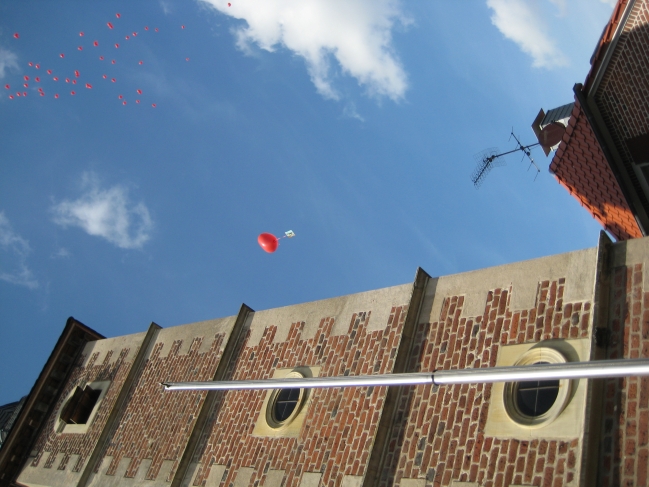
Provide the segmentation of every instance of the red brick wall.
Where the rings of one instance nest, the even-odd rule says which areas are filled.
[[[641,231],[593,132],[580,104],[576,100],[574,109],[562,141],[552,161],[550,168],[560,183],[592,214],[595,219],[619,241],[643,236]]]
[[[250,481],[251,485],[262,485],[269,469],[286,471],[285,487],[298,486],[301,474],[308,471],[323,472],[321,486],[339,486],[344,475],[363,475],[367,463],[387,388],[374,388],[321,389],[313,391],[312,401],[300,435],[296,438],[253,437],[252,432],[263,403],[265,391],[231,391],[224,395],[215,409],[216,413],[195,459],[203,464],[196,476],[194,485],[202,485],[209,474],[210,467],[214,464],[226,465],[225,485],[231,485],[240,467],[254,467],[255,471]],[[270,378],[275,369],[302,366],[321,366],[320,376],[354,375],[387,373],[392,370],[407,309],[406,305],[392,308],[386,329],[368,332],[366,328],[371,316],[371,312],[358,312],[353,315],[346,335],[331,336],[334,318],[323,318],[313,339],[301,339],[302,322],[293,323],[285,342],[273,343],[277,328],[273,326],[266,329],[259,345],[244,348],[235,365],[233,379],[249,379]]]
[[[194,381],[212,380],[222,352],[223,333],[213,337],[194,337],[187,354],[179,355],[183,340],[174,341],[167,356],[161,357],[162,343],[156,344],[129,396],[117,429],[110,439],[110,445],[104,454],[113,458],[106,475],[114,475],[121,459],[125,457],[132,459],[126,471],[126,477],[134,477],[143,459],[152,459],[151,465],[145,475],[146,479],[155,480],[164,460],[175,461],[169,476],[174,474],[181,458],[201,407],[206,396],[206,391],[185,391],[178,393],[165,392],[159,382]],[[203,353],[197,353],[204,340],[213,340],[210,349]]]
[[[381,486],[399,485],[401,478],[428,478],[427,485],[448,486],[452,480],[476,482],[483,487],[507,486],[511,484],[529,484],[539,486],[558,487],[575,479],[581,448],[579,439],[557,440],[503,439],[486,436],[484,432],[491,395],[491,385],[478,384],[457,386],[425,386],[405,390],[400,399],[399,414],[390,439],[391,451],[381,476]],[[541,282],[535,308],[527,310],[510,310],[509,303],[511,289],[497,289],[489,293],[485,310],[481,316],[461,318],[464,299],[461,295],[446,298],[438,321],[421,325],[419,331],[420,346],[416,349],[411,362],[411,370],[432,371],[439,369],[495,367],[499,346],[531,342],[551,338],[588,338],[591,303],[585,302],[563,303],[564,279]]]
[[[637,0],[629,16],[609,64],[596,93],[589,93],[589,96],[594,98],[606,126],[622,159],[624,165],[643,207],[649,213],[649,201],[633,168],[634,164],[632,156],[624,142],[629,139],[649,132],[649,0]]]
[[[38,453],[31,465],[38,466],[44,458],[44,468],[69,468],[76,472],[81,470],[94,449],[128,373],[133,363],[124,360],[129,354],[130,348],[124,348],[115,362],[110,363],[114,351],[109,351],[101,363],[96,363],[99,353],[93,353],[87,364],[83,366],[86,356],[82,355],[73,370],[66,386],[54,410],[54,414],[50,416],[37,441],[34,448]],[[94,420],[85,434],[56,434],[55,429],[58,424],[57,412],[72,390],[79,383],[84,383],[111,380],[110,387],[100,405]],[[67,465],[69,458],[72,454],[81,455],[75,465]],[[58,453],[66,453],[60,465],[53,464]]]
[[[632,487],[644,487],[648,486],[649,448],[649,377],[624,379],[612,379],[606,381],[602,439],[599,484],[603,487],[625,486]],[[643,292],[643,264],[638,264],[628,267],[619,267],[614,270],[611,309],[611,335],[608,359],[649,357],[649,292]]]

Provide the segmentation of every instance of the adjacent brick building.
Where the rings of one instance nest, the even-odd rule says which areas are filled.
[[[0,485],[36,487],[107,486],[287,486],[410,486],[648,486],[649,449],[649,378],[557,382],[547,410],[529,414],[523,411],[515,384],[359,388],[303,390],[289,418],[275,417],[279,391],[165,391],[160,382],[272,378],[295,374],[306,376],[360,375],[549,362],[649,356],[649,238],[612,243],[603,233],[597,248],[437,278],[418,270],[413,283],[364,293],[257,312],[244,305],[236,316],[162,329],[153,323],[146,332],[106,339],[71,318],[0,452]]]
[[[584,83],[574,86],[575,103],[562,139],[550,164],[550,170],[561,184],[619,241],[647,235],[649,231],[649,0],[618,0],[610,21],[606,26],[591,60],[591,69]],[[540,132],[537,121],[535,121],[535,132]]]

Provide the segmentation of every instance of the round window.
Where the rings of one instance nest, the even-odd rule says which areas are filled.
[[[512,419],[518,423],[526,426],[537,427],[545,425],[556,419],[566,406],[569,398],[571,385],[569,380],[542,380],[538,381],[526,381],[506,384],[504,390],[504,401],[507,412]],[[565,363],[566,359],[561,353],[553,349],[539,347],[528,351],[519,359],[515,365],[539,365],[555,363]]]
[[[296,418],[302,408],[307,396],[305,389],[291,388],[274,390],[269,401],[266,416],[267,424],[273,428],[280,428],[288,425]],[[303,378],[302,374],[296,371],[292,371],[285,378]]]

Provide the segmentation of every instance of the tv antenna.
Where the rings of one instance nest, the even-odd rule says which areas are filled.
[[[480,187],[486,177],[493,167],[499,167],[505,165],[505,161],[502,157],[509,154],[520,151],[524,153],[522,161],[526,156],[530,162],[528,169],[533,165],[537,171],[534,180],[541,171],[532,157],[530,148],[540,145],[539,142],[527,145],[523,145],[512,130],[510,134],[510,141],[512,137],[516,140],[517,146],[515,149],[502,153],[498,153],[499,149],[495,147],[484,150],[474,155],[477,163],[475,168],[471,176],[471,179],[476,189]]]

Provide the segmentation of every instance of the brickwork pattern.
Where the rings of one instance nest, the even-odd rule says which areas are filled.
[[[644,208],[649,212],[649,203],[636,174],[633,169],[633,159],[624,141],[639,135],[649,133],[649,0],[637,0],[629,16],[604,76],[594,96],[606,126],[614,141],[616,147],[620,153],[624,164]]]
[[[312,391],[312,401],[299,437],[287,438],[253,437],[252,433],[263,403],[265,391],[230,391],[222,396],[212,423],[199,447],[196,460],[202,464],[195,478],[194,485],[205,485],[211,466],[215,464],[227,466],[219,485],[232,486],[241,467],[255,468],[250,481],[251,486],[265,485],[270,470],[284,470],[285,474],[282,487],[297,487],[303,472],[319,472],[323,473],[320,485],[332,487],[341,485],[343,475],[363,476],[388,388],[372,388],[318,389]],[[320,376],[358,375],[387,373],[393,370],[407,309],[406,305],[392,308],[390,317],[385,329],[368,332],[367,328],[372,312],[359,312],[352,315],[347,335],[331,336],[334,318],[323,318],[313,339],[301,339],[304,322],[293,323],[285,342],[273,343],[277,328],[273,326],[266,329],[258,346],[245,347],[235,366],[233,379],[258,379],[272,377],[274,369],[301,366],[321,366]]]
[[[92,354],[86,365],[82,365],[86,359],[86,355],[81,355],[71,374],[70,378],[52,414],[48,420],[36,442],[34,449],[38,451],[36,458],[32,461],[32,466],[38,466],[45,457],[44,468],[55,468],[63,470],[69,468],[76,472],[80,471],[93,451],[124,382],[133,363],[124,359],[129,356],[130,348],[125,348],[120,351],[119,357],[111,364],[113,351],[109,351],[101,363],[97,363],[98,352]],[[59,434],[55,432],[59,420],[57,414],[62,404],[77,385],[82,385],[96,381],[111,381],[110,387],[100,405],[94,420],[85,434]],[[78,460],[72,465],[67,465],[71,455],[79,455]],[[59,453],[65,453],[60,464],[53,464]]]
[[[389,454],[380,477],[380,486],[398,486],[405,478],[425,478],[427,486],[450,486],[452,480],[478,483],[481,487],[496,487],[522,484],[549,487],[559,487],[575,480],[581,457],[581,444],[578,438],[562,440],[500,439],[484,434],[491,394],[491,384],[439,386],[428,386],[404,389],[399,401],[398,415],[390,437]],[[412,357],[411,370],[430,371],[445,369],[495,367],[499,346],[539,341],[551,338],[571,339],[588,337],[591,309],[590,302],[564,303],[563,298],[564,278],[540,283],[536,307],[526,310],[509,310],[509,300],[512,289],[496,289],[488,294],[483,316],[461,318],[464,299],[461,295],[446,298],[438,322],[420,324],[420,341]]]
[[[641,237],[642,234],[633,214],[606,159],[585,115],[578,101],[576,102],[562,141],[549,167],[557,179],[583,207],[587,209],[595,219],[619,241]]]
[[[187,353],[179,356],[183,340],[174,341],[167,356],[160,357],[163,343],[157,343],[154,347],[131,391],[124,412],[104,454],[113,458],[105,474],[114,475],[123,457],[131,459],[124,476],[131,478],[136,476],[143,459],[152,460],[149,468],[145,475],[146,480],[156,480],[163,461],[170,460],[175,462],[166,481],[170,481],[176,470],[206,395],[206,391],[185,391],[178,393],[171,393],[164,390],[159,382],[198,381],[212,380],[222,354],[223,334],[218,334],[214,337],[194,337]],[[203,340],[213,339],[210,349],[202,354],[198,352]]]
[[[598,484],[604,487],[645,487],[649,485],[648,473],[649,461],[649,377],[606,380],[605,385],[605,398],[602,431],[601,458]],[[614,270],[613,277],[611,308],[611,337],[607,354],[609,359],[649,357],[649,292],[643,292],[643,264],[637,264],[630,267],[619,267]]]

